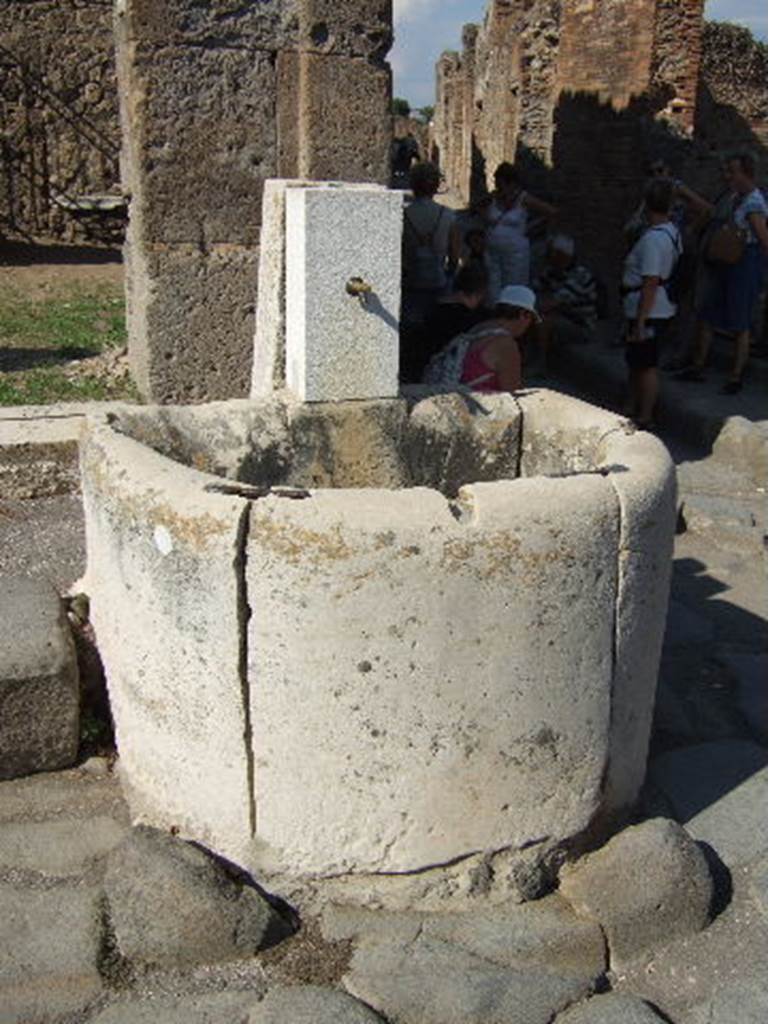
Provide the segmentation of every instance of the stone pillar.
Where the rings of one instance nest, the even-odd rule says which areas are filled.
[[[370,0],[355,5],[354,18],[326,0],[273,0],[269,4],[220,0],[197,6],[184,0],[117,0],[116,32],[123,132],[123,183],[131,198],[126,257],[130,357],[134,375],[143,397],[162,402],[194,402],[247,395],[250,382],[263,180],[281,175],[382,181],[386,180],[390,122],[390,74],[384,58],[391,42],[391,4]]]

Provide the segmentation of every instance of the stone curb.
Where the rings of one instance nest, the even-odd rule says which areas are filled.
[[[662,374],[657,413],[658,422],[676,435],[694,444],[703,444],[710,448],[716,459],[748,475],[755,484],[763,486],[768,475],[768,423],[765,399],[758,386],[748,382],[743,393],[735,398],[712,393],[712,384],[682,384]],[[609,347],[602,336],[598,341],[589,344],[561,348],[556,355],[555,375],[585,391],[592,400],[612,407],[620,403],[625,389],[626,371],[622,349]],[[600,334],[605,335],[610,328],[610,324],[602,324]]]
[[[0,494],[7,499],[22,499],[48,497],[79,491],[78,442],[82,425],[89,414],[106,412],[120,403],[95,402],[91,403],[62,403],[45,406],[17,406],[0,408]]]

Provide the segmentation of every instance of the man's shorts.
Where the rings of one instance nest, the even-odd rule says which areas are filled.
[[[646,321],[646,326],[649,330],[649,335],[645,340],[634,342],[626,342],[625,353],[626,362],[630,369],[646,369],[653,368],[658,365],[660,349],[670,331],[672,319],[653,319]],[[633,321],[627,321],[625,331],[628,336]]]

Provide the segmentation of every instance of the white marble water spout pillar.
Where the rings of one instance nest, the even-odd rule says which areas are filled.
[[[266,304],[257,317],[252,397],[258,397],[285,386],[302,401],[313,402],[394,397],[398,392],[398,323],[400,300],[400,254],[402,223],[402,194],[373,185],[271,181],[265,188],[262,237],[263,258],[258,292]]]

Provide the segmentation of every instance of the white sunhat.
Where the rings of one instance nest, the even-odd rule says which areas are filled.
[[[535,308],[536,296],[534,292],[528,287],[519,285],[507,285],[501,291],[497,299],[498,304],[511,306],[523,309],[532,313],[537,322],[541,322],[541,317]]]

